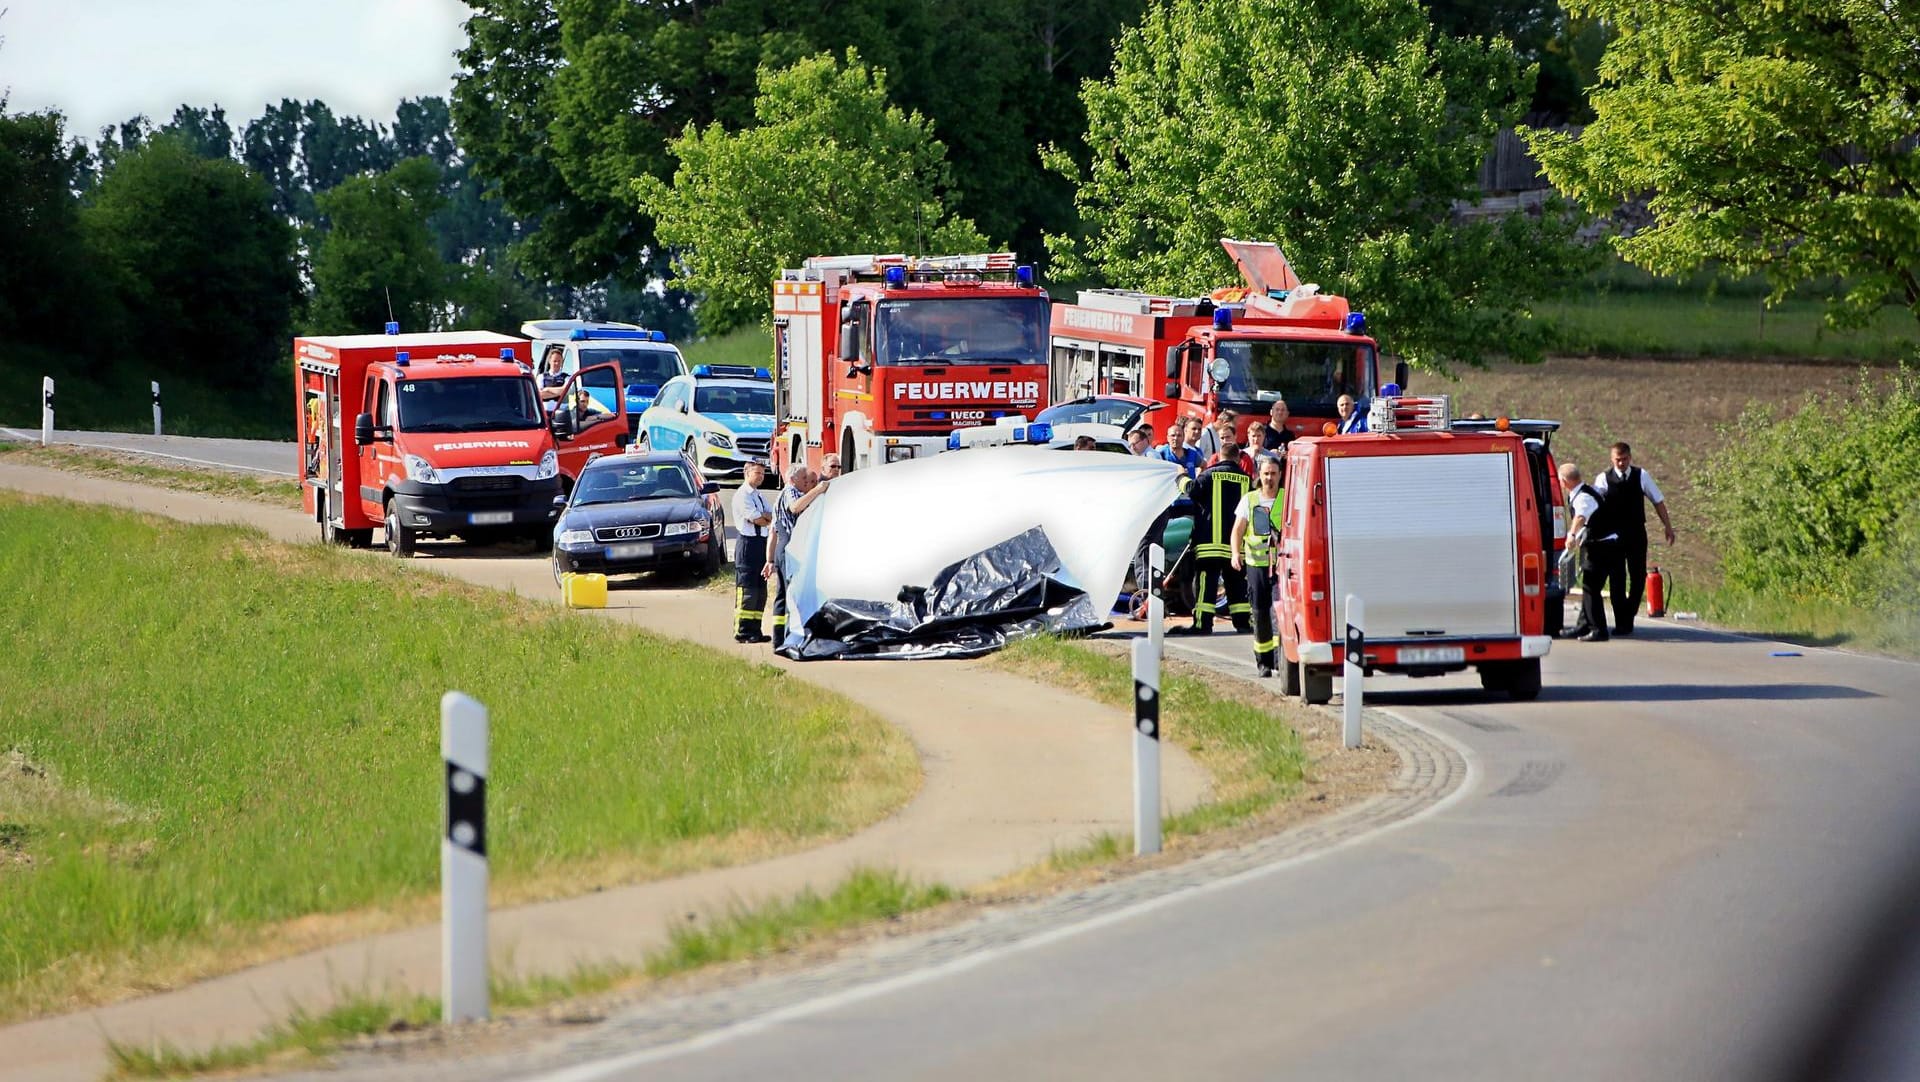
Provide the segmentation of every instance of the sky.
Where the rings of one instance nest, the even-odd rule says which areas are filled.
[[[67,134],[94,137],[99,128],[144,113],[159,125],[180,105],[223,106],[235,131],[283,98],[324,100],[334,111],[388,124],[402,98],[450,94],[468,10],[462,0],[0,0],[0,91],[12,113],[57,108],[67,116]]]

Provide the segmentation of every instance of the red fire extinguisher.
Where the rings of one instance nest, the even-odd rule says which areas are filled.
[[[1645,588],[1649,617],[1659,618],[1665,615],[1667,595],[1669,587],[1669,577],[1659,566],[1650,566],[1647,572]]]

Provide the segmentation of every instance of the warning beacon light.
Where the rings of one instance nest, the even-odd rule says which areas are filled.
[[[384,333],[387,335],[399,335],[399,323],[396,321],[387,321],[384,326]]]
[[[1232,329],[1232,313],[1230,308],[1221,307],[1215,309],[1213,313],[1213,328],[1223,331]]]
[[[904,266],[895,265],[887,268],[885,272],[885,282],[888,287],[896,288],[905,287],[907,280],[907,272]]]
[[[504,361],[510,362],[515,360],[515,354],[512,347],[501,348],[500,354],[500,358]]]
[[[1032,265],[1019,265],[1015,272],[1017,284],[1023,287],[1031,287],[1034,283],[1034,273]]]
[[[406,351],[397,351],[395,355],[395,366],[404,368],[408,366],[410,362],[410,354]]]
[[[1363,311],[1353,311],[1346,316],[1344,324],[1345,332],[1352,335],[1359,335],[1364,333],[1366,328],[1366,319]]]

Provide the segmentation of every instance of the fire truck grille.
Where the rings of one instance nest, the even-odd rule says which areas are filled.
[[[658,523],[597,528],[594,534],[596,541],[607,542],[648,539],[656,537],[661,533],[662,525]]]
[[[514,476],[467,476],[454,479],[452,483],[454,489],[459,492],[490,492],[511,491],[520,488],[521,478]]]
[[[765,457],[768,453],[770,445],[770,439],[766,438],[746,437],[735,436],[735,448],[741,453],[755,457]]]

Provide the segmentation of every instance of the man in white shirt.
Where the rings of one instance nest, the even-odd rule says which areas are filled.
[[[1595,479],[1593,486],[1619,534],[1624,571],[1612,584],[1611,599],[1614,614],[1615,634],[1632,635],[1633,622],[1641,603],[1646,581],[1648,540],[1645,519],[1645,502],[1651,502],[1663,526],[1666,544],[1673,545],[1675,533],[1662,493],[1649,474],[1632,464],[1632,450],[1626,442],[1615,442],[1610,449],[1612,467]]]
[[[768,584],[763,569],[767,561],[768,531],[773,521],[773,510],[766,497],[760,490],[765,481],[765,467],[760,461],[746,463],[743,472],[743,483],[734,496],[733,513],[737,534],[735,549],[736,577],[736,642],[755,643],[770,641],[761,629]]]
[[[1609,634],[1602,598],[1611,583],[1617,592],[1622,571],[1620,536],[1609,518],[1610,513],[1596,490],[1582,482],[1582,474],[1577,465],[1570,462],[1560,465],[1559,475],[1572,512],[1567,541],[1568,552],[1578,551],[1583,595],[1579,619],[1565,636],[1583,641],[1607,641]]]

